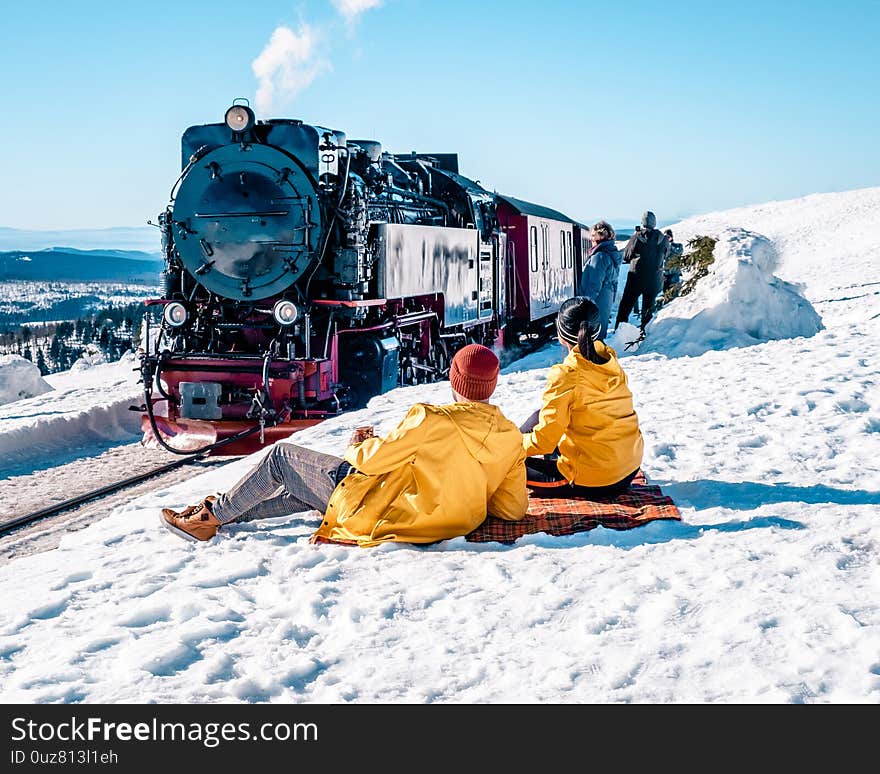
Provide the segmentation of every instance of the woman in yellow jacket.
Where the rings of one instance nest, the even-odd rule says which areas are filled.
[[[455,354],[449,371],[455,403],[444,405],[415,404],[395,430],[384,438],[355,436],[343,459],[288,443],[278,442],[260,464],[227,492],[179,512],[163,508],[161,523],[178,536],[193,540],[211,540],[225,524],[312,510],[322,511],[322,521],[312,540],[327,540],[373,546],[386,541],[428,543],[463,535],[478,527],[488,513],[507,520],[522,520],[528,507],[522,437],[519,429],[488,401],[495,388],[499,372],[499,359],[488,348],[472,343]]]
[[[643,454],[643,441],[627,380],[614,350],[598,339],[601,323],[598,307],[584,296],[566,300],[559,310],[556,323],[559,342],[569,351],[563,363],[551,367],[540,410],[522,427],[529,486],[547,496],[565,496],[575,494],[593,497],[613,496],[628,488],[640,467]]]

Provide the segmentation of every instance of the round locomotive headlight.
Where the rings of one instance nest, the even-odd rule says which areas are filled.
[[[293,324],[298,318],[298,310],[295,304],[288,300],[283,299],[275,303],[273,310],[273,317],[281,326],[288,326]]]
[[[188,315],[187,308],[182,304],[177,302],[173,302],[166,305],[163,314],[163,318],[168,325],[175,328],[182,326],[187,321]]]
[[[226,125],[234,132],[243,132],[248,130],[255,124],[255,114],[248,106],[240,105],[234,105],[226,111],[225,118]]]

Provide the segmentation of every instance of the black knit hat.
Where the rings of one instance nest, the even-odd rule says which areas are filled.
[[[564,341],[573,346],[578,344],[580,330],[583,324],[590,339],[594,341],[598,338],[601,328],[601,315],[595,303],[586,297],[577,296],[564,302],[558,312],[556,322],[558,335]]]

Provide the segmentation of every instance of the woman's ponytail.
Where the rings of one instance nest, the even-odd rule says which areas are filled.
[[[580,323],[577,337],[579,350],[582,356],[591,360],[594,349],[592,335],[592,327],[589,320],[584,320]]]

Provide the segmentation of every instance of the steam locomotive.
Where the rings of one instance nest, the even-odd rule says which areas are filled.
[[[161,298],[151,299],[141,365],[145,394],[143,425],[146,443],[181,453],[206,452],[243,453],[366,402],[396,386],[443,379],[455,350],[474,341],[501,349],[548,333],[560,304],[575,293],[588,243],[586,228],[556,210],[491,192],[460,174],[456,153],[389,153],[375,140],[349,140],[343,132],[288,119],[257,120],[249,104],[237,100],[226,112],[223,122],[189,127],[182,136],[182,171],[172,190],[169,205],[158,217],[165,267],[161,277]]]

